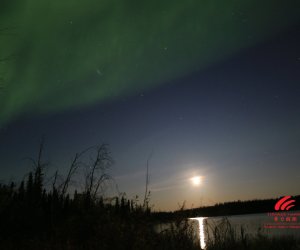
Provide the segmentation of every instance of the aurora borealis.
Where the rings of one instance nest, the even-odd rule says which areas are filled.
[[[6,0],[1,2],[0,35],[0,58],[9,58],[0,63],[1,82],[0,117],[2,124],[23,115],[63,111],[72,108],[78,108],[146,90],[204,68],[229,56],[244,48],[257,43],[299,21],[299,1],[286,1],[283,5],[282,1],[199,1],[191,0],[182,2],[178,1],[105,1],[87,0],[70,1]]]
[[[300,98],[300,2],[295,0],[281,1],[234,0],[162,1],[78,0],[74,1],[2,0],[0,4],[0,181],[21,180],[31,166],[24,158],[35,156],[41,136],[45,137],[45,161],[49,162],[48,174],[57,169],[64,174],[73,155],[90,146],[104,142],[109,143],[115,163],[110,173],[122,191],[130,198],[144,193],[145,166],[149,153],[153,152],[150,163],[150,182],[151,200],[157,209],[177,209],[179,202],[187,201],[187,206],[209,205],[228,200],[265,198],[299,194],[300,162]],[[201,185],[191,186],[189,180],[194,176],[201,176]]]

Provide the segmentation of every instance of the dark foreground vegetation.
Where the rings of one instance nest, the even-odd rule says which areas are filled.
[[[229,223],[228,219],[224,218],[218,225],[214,225],[212,232],[210,233],[207,241],[206,250],[300,250],[300,239],[293,236],[272,237],[262,234],[259,229],[255,235],[246,233],[245,227],[235,228]]]
[[[33,165],[33,169],[22,181],[5,184],[0,184],[0,249],[41,250],[60,249],[112,249],[117,250],[130,249],[134,250],[177,249],[200,250],[199,239],[195,238],[196,233],[188,219],[191,211],[182,209],[174,213],[153,213],[149,207],[149,195],[145,193],[145,197],[142,202],[125,198],[125,194],[118,193],[116,196],[108,198],[104,195],[106,184],[112,180],[106,171],[113,163],[107,145],[90,148],[74,156],[66,176],[62,177],[57,170],[51,178],[47,178],[45,174],[46,164],[42,160],[43,145],[42,143],[36,160],[30,159]],[[271,239],[259,234],[255,237],[249,236],[241,229],[240,237],[226,221],[215,227],[212,236],[207,243],[207,249],[300,249],[298,240],[293,238]],[[78,179],[78,173],[84,173],[82,188],[78,191],[74,188],[70,189],[74,179]],[[163,223],[167,220],[172,223],[164,230],[158,231],[156,227],[158,223]],[[84,158],[87,153],[88,157]]]
[[[107,170],[112,162],[107,146],[103,145],[89,149],[75,155],[66,177],[60,177],[57,171],[47,182],[51,185],[45,186],[46,177],[44,171],[46,165],[42,161],[43,144],[40,149],[37,160],[31,160],[35,168],[18,184],[13,182],[0,185],[0,249],[40,249],[112,249],[116,250],[121,249],[199,249],[198,243],[194,241],[192,232],[187,220],[179,218],[171,228],[162,232],[155,231],[152,214],[148,205],[148,195],[145,199],[141,204],[136,200],[130,200],[121,194],[109,199],[103,196],[105,186],[110,180]],[[74,178],[81,168],[84,168],[84,186],[80,192],[75,190],[71,195],[70,187]],[[88,160],[84,162],[84,155],[89,152]]]
[[[141,206],[135,205],[123,197],[120,202],[112,204],[104,204],[102,199],[95,200],[88,194],[77,194],[73,198],[60,196],[55,190],[48,192],[42,191],[38,185],[37,179],[34,178],[32,183],[28,179],[26,187],[20,186],[19,187],[2,185],[0,188],[1,195],[0,218],[0,249],[200,249],[194,242],[186,220],[180,220],[174,229],[159,233],[154,230],[153,223],[150,218],[150,211],[145,211]]]

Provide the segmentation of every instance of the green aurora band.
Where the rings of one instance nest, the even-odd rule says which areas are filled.
[[[279,1],[275,0],[191,0],[179,1],[161,0],[157,1],[113,0],[1,0],[0,9],[0,124],[4,124],[24,115],[66,111],[72,108],[83,107],[126,95],[134,94],[138,91],[145,91],[177,78],[205,68],[245,48],[256,44],[300,21],[300,1],[296,0]]]

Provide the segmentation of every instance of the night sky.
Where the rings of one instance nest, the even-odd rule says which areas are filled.
[[[113,1],[79,0],[74,3],[70,1],[5,0],[0,2],[0,181],[5,182],[12,180],[21,180],[32,167],[25,157],[36,157],[41,137],[45,138],[44,160],[50,163],[46,170],[49,177],[56,169],[65,174],[75,153],[95,144],[108,143],[114,160],[110,173],[121,191],[131,198],[138,194],[142,200],[145,185],[146,162],[150,155],[150,179],[151,203],[155,209],[174,210],[185,200],[187,207],[213,204],[230,200],[278,197],[282,195],[296,195],[300,192],[300,1],[295,1],[228,1]],[[193,185],[190,178],[201,175],[202,183],[198,186]],[[112,195],[116,192],[113,188],[109,191]]]

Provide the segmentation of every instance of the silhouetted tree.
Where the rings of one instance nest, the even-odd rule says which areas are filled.
[[[26,186],[26,191],[27,195],[30,195],[31,196],[33,192],[33,173],[31,172],[29,172],[28,178]]]
[[[106,181],[110,180],[111,179],[109,175],[108,176],[107,171],[111,166],[113,162],[110,151],[109,152],[108,146],[107,144],[103,144],[96,148],[96,157],[95,157],[90,165],[87,165],[86,184],[86,192],[90,194],[92,199],[95,199],[98,193],[99,189],[101,190]]]

